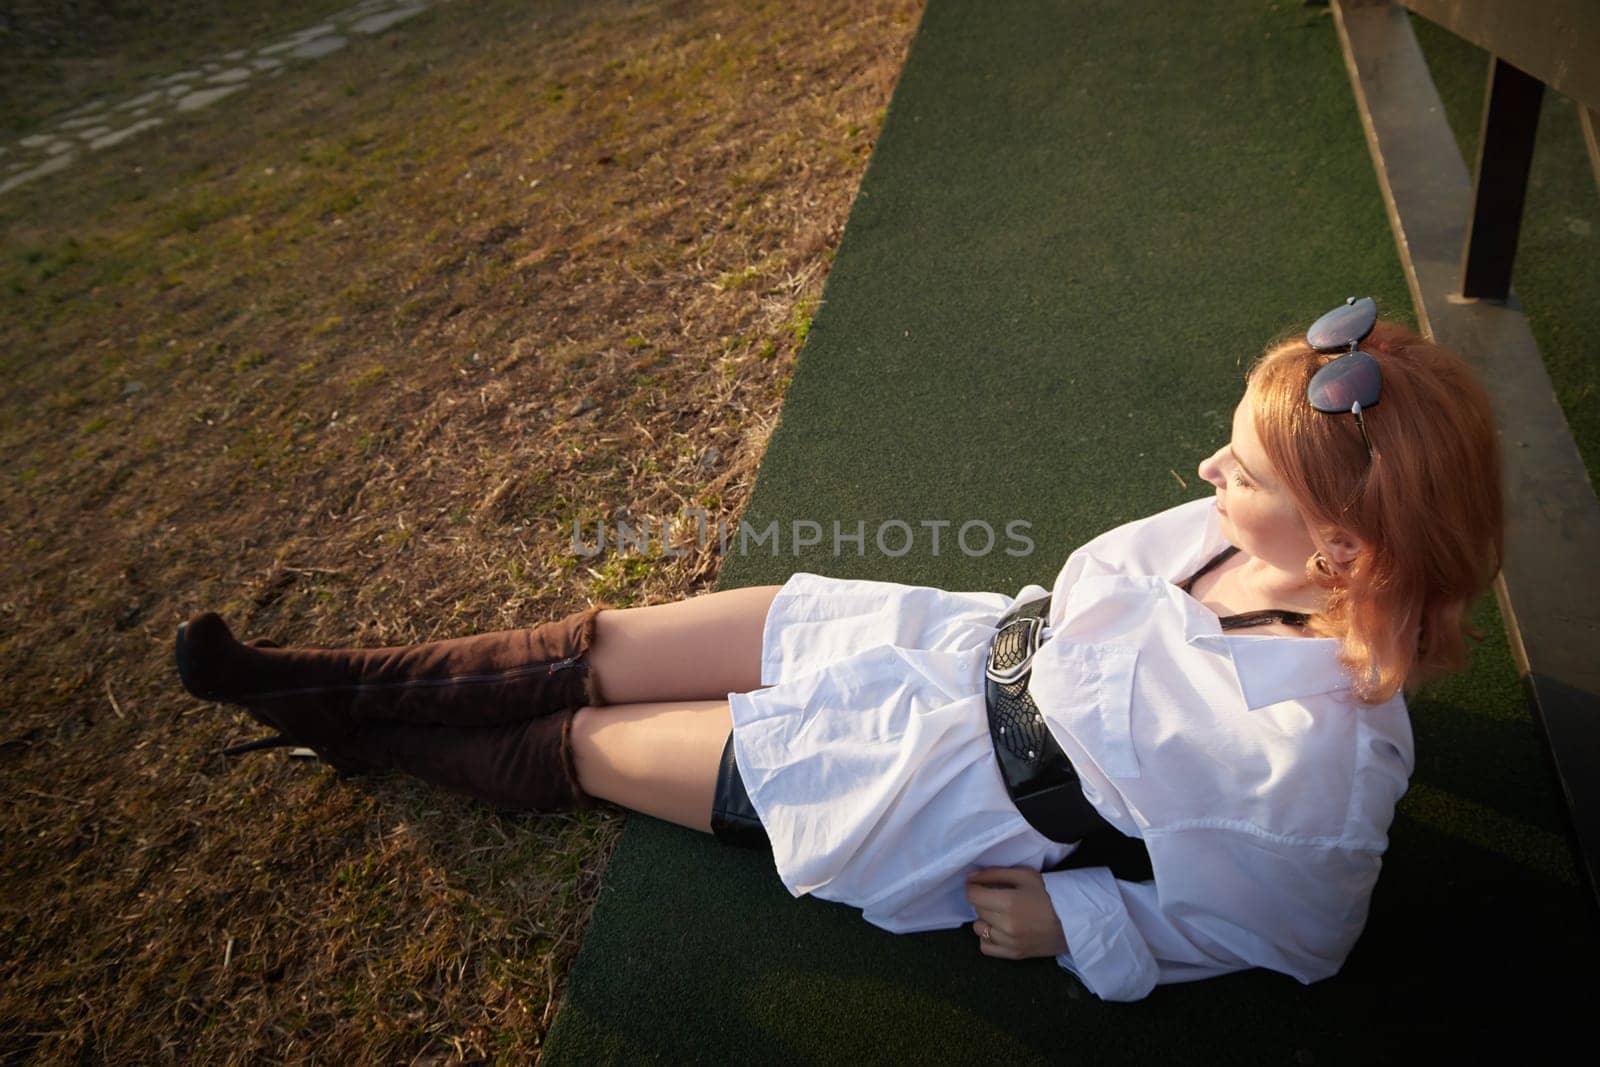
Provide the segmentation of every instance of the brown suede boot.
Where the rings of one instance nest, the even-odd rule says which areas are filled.
[[[379,721],[464,727],[519,722],[600,702],[588,662],[596,618],[605,605],[596,605],[535,628],[483,634],[419,645],[363,649],[280,648],[268,641],[239,643],[216,613],[203,613],[178,628],[175,652],[178,672],[187,691],[200,698],[243,705],[258,720],[280,731],[290,741],[322,751],[356,734],[362,724]]]
[[[351,771],[400,771],[450,791],[475,798],[505,812],[547,812],[594,807],[599,803],[582,790],[577,777],[570,734],[577,709],[562,709],[528,721],[478,726],[469,726],[376,722],[364,724],[358,732],[337,746],[332,754]]]

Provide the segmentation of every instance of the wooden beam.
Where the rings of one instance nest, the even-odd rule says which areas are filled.
[[[1519,4],[1501,0],[1401,0],[1404,6],[1496,56],[1501,56],[1546,85],[1575,99],[1582,106],[1600,110],[1600,4],[1592,0],[1525,0]],[[1345,0],[1346,10],[1352,7],[1351,0]]]
[[[1489,387],[1505,450],[1510,533],[1507,554],[1497,587],[1510,638],[1568,808],[1576,861],[1591,895],[1600,903],[1600,597],[1600,507],[1527,323],[1513,295],[1502,301],[1467,299],[1453,293],[1472,193],[1466,169],[1404,9],[1385,2],[1333,0],[1334,13],[1363,124],[1423,332],[1472,361]]]

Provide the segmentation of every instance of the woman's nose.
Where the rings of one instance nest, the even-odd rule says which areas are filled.
[[[1225,448],[1221,448],[1199,464],[1198,473],[1202,479],[1220,488],[1224,483],[1221,466],[1220,458]]]

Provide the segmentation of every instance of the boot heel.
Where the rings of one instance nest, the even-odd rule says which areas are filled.
[[[231,746],[220,751],[222,755],[232,757],[246,754],[251,752],[286,747],[292,748],[290,755],[297,758],[316,758],[315,750],[303,746],[297,741],[282,734],[278,734],[253,741]]]

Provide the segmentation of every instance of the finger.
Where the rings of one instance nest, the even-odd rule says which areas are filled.
[[[1013,944],[1012,938],[1006,929],[999,927],[989,918],[980,917],[973,925],[977,936],[991,945],[996,944],[1007,946]]]
[[[975,885],[969,885],[967,889],[967,899],[977,910],[1002,914],[1008,913],[1015,898],[1014,891],[1008,888],[1000,888]]]
[[[997,886],[1014,887],[1024,883],[1030,871],[1025,868],[992,868],[985,872],[986,876],[982,881]]]

